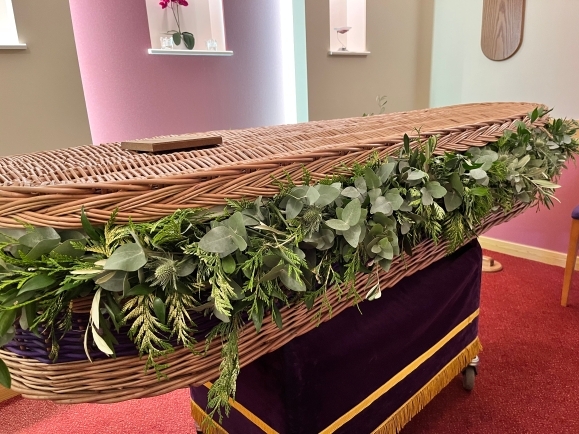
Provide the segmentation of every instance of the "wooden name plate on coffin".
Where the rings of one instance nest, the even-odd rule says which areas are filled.
[[[164,152],[193,149],[198,148],[205,148],[220,145],[224,142],[221,136],[190,137],[184,136],[180,136],[178,137],[170,138],[147,139],[122,142],[120,147],[128,150],[154,153],[159,152]]]

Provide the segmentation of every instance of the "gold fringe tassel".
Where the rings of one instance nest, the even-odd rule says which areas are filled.
[[[445,387],[461,372],[482,349],[482,346],[477,336],[477,338],[452,360],[440,371],[424,386],[371,434],[398,434],[406,424],[417,414]]]
[[[191,399],[191,415],[196,422],[201,426],[203,422],[207,416],[206,412],[198,405]],[[214,429],[203,429],[203,434],[229,434],[221,426],[214,422]]]
[[[232,407],[236,409],[240,413],[247,419],[259,428],[266,434],[278,434],[278,432],[276,431],[238,402],[231,399],[229,401]],[[207,418],[207,413],[202,409],[191,399],[191,414],[196,422],[201,426],[203,421]],[[215,422],[214,424],[216,429],[204,430],[204,434],[228,434],[225,430]],[[207,382],[205,385],[209,390],[213,384]]]

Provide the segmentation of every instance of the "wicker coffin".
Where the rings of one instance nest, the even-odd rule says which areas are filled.
[[[11,228],[22,227],[18,220],[36,225],[67,229],[78,228],[82,206],[93,223],[105,223],[115,209],[119,209],[117,222],[156,220],[178,209],[222,205],[225,198],[236,199],[275,195],[277,191],[271,178],[283,178],[287,172],[298,181],[305,165],[315,180],[339,171],[339,165],[366,161],[374,151],[384,157],[398,152],[404,135],[439,136],[437,152],[462,151],[496,141],[508,129],[515,130],[518,122],[531,123],[527,115],[538,105],[526,103],[492,103],[467,105],[367,117],[191,135],[190,137],[221,136],[224,144],[212,148],[157,154],[139,153],[122,149],[118,144],[80,147],[0,158],[0,227]],[[179,349],[168,357],[167,380],[158,381],[154,372],[144,373],[144,363],[135,354],[91,362],[85,360],[48,363],[26,356],[30,349],[23,340],[18,351],[0,350],[1,356],[11,370],[13,389],[28,398],[48,399],[64,403],[96,402],[107,403],[162,394],[173,390],[214,380],[218,375],[221,347],[219,342],[214,341],[205,357],[196,356],[186,349]],[[316,327],[317,322],[312,320],[315,311],[301,307],[282,310],[285,327],[281,330],[267,319],[258,335],[250,323],[241,334],[239,353],[243,366]],[[395,260],[389,273],[380,276],[381,287],[390,287],[403,278],[431,264],[446,254],[447,243],[424,242],[415,248],[415,254],[404,262]],[[480,229],[485,230],[516,215],[526,208],[520,203],[508,214],[498,213],[489,217]],[[329,294],[334,316],[351,305],[351,300],[340,299],[334,291]],[[361,294],[368,278],[360,276],[358,286]],[[535,125],[543,125],[548,119],[544,117],[536,120]],[[82,347],[82,339],[76,339],[71,345]],[[81,315],[88,310],[81,304],[77,309]]]

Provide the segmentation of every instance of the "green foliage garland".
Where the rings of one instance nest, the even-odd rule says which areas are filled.
[[[115,336],[127,324],[128,334],[146,361],[146,369],[153,368],[163,378],[164,356],[174,351],[174,342],[195,351],[195,314],[215,315],[220,321],[206,338],[206,347],[216,337],[223,342],[221,374],[209,393],[210,416],[229,412],[229,397],[235,397],[235,383],[239,371],[238,332],[250,320],[258,333],[267,315],[282,329],[281,307],[304,303],[310,309],[319,296],[324,300],[323,309],[332,310],[325,293],[334,285],[355,303],[361,300],[353,285],[357,274],[388,270],[392,261],[424,239],[449,240],[451,251],[461,246],[485,216],[496,210],[509,210],[518,201],[552,206],[556,185],[551,182],[578,150],[574,122],[555,120],[543,128],[528,128],[521,122],[516,132],[507,131],[497,142],[462,153],[435,154],[436,138],[410,140],[406,135],[399,156],[382,161],[376,155],[364,164],[348,168],[349,175],[336,175],[312,184],[306,171],[301,185],[278,182],[281,191],[275,198],[261,198],[251,201],[230,201],[222,211],[186,209],[152,223],[115,225],[115,214],[104,228],[94,228],[83,213],[81,222],[84,231],[65,231],[27,226],[22,230],[0,230],[0,346],[13,340],[15,322],[34,333],[47,332],[52,343],[51,359],[57,359],[59,337],[71,328],[71,300],[93,295],[90,323],[85,336],[85,348],[94,347],[114,358]],[[0,384],[10,387],[10,379],[6,366],[0,359]],[[380,298],[381,288],[378,284],[367,289],[366,299]],[[533,121],[544,114],[537,109],[530,115]]]

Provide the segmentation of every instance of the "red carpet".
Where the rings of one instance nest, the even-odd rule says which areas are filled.
[[[579,433],[579,310],[579,271],[571,291],[569,308],[561,308],[559,303],[563,269],[493,253],[493,257],[502,263],[506,270],[497,274],[484,274],[480,324],[480,335],[484,348],[475,390],[469,393],[462,389],[460,378],[453,382],[407,425],[401,434],[442,434]],[[169,434],[194,433],[193,423],[189,415],[188,391],[182,390],[161,397],[110,405],[95,405],[87,404],[68,406],[16,398],[0,405],[0,432],[30,434],[117,434]]]

